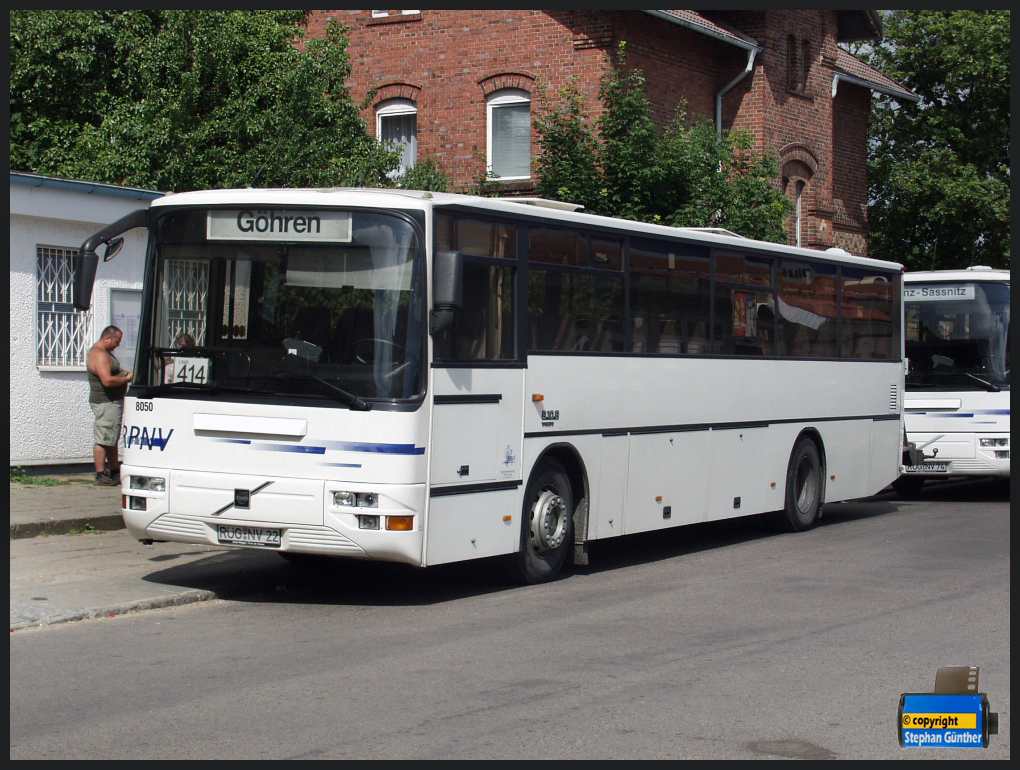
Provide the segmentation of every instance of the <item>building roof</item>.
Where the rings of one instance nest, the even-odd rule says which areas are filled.
[[[694,31],[713,37],[727,43],[746,49],[759,48],[759,44],[752,38],[708,18],[694,10],[647,10],[646,13],[682,26],[688,27]]]
[[[648,10],[644,12],[743,48],[760,47],[756,41],[740,32],[705,16],[697,10]],[[837,26],[838,42],[845,43],[864,40],[880,40],[885,32],[878,11],[862,9],[837,11]]]
[[[903,100],[915,102],[919,101],[919,97],[906,88],[842,48],[838,48],[834,70],[833,91],[835,97],[838,82],[843,81],[870,89]]]
[[[859,10],[837,10],[838,38],[839,42],[846,43],[869,39],[875,40],[883,38],[884,30],[879,12],[875,10]]]
[[[163,196],[163,192],[125,186],[68,179],[52,176],[22,172],[10,171],[10,184],[34,187],[44,187],[67,190],[87,194],[98,194],[113,197],[131,198],[138,200],[150,200]]]

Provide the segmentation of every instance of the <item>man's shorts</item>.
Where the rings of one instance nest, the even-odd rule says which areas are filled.
[[[89,403],[95,415],[94,430],[94,442],[101,446],[115,446],[119,440],[121,431],[123,403]]]

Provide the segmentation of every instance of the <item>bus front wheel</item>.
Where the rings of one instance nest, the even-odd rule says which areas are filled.
[[[805,531],[814,527],[821,512],[823,488],[823,477],[822,466],[818,448],[814,441],[805,436],[799,439],[792,452],[787,474],[785,504],[784,509],[773,514],[773,521],[779,529],[789,532],[798,532]]]
[[[900,475],[892,484],[893,489],[902,497],[911,498],[920,495],[923,486],[925,481],[924,477],[905,475]]]
[[[536,467],[528,483],[523,507],[520,548],[517,557],[517,575],[524,582],[530,584],[545,582],[554,578],[562,566],[571,547],[573,538],[573,501],[569,479],[561,463],[553,459],[545,459]]]

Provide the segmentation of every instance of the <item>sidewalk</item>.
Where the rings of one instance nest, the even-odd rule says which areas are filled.
[[[118,615],[123,613],[222,598],[263,585],[271,587],[284,581],[291,568],[277,554],[248,549],[224,549],[213,546],[166,543],[144,546],[124,531],[120,511],[120,488],[96,487],[90,477],[61,477],[69,482],[54,486],[10,483],[10,631],[56,623]]]

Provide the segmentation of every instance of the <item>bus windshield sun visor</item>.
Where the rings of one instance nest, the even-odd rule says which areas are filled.
[[[90,237],[83,244],[74,262],[73,296],[72,303],[75,309],[82,311],[89,310],[99,260],[97,249],[102,244],[108,244],[106,259],[113,258],[123,243],[110,243],[119,236],[132,229],[147,226],[148,209],[138,209],[113,223]]]

